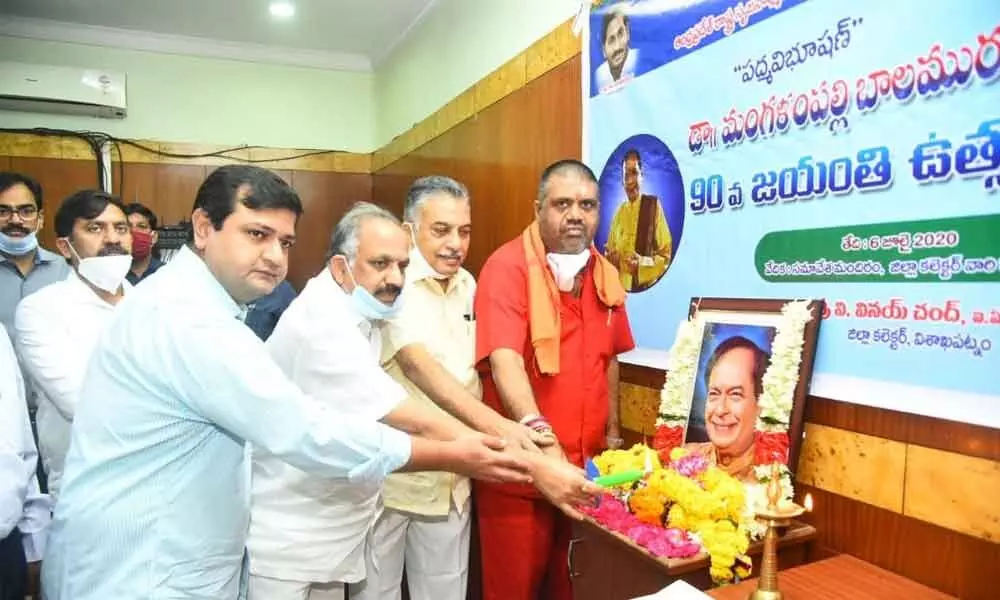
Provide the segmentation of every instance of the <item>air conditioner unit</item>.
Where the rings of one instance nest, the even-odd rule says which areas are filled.
[[[80,115],[117,119],[124,119],[127,113],[125,73],[74,67],[7,62],[0,61],[0,110]]]

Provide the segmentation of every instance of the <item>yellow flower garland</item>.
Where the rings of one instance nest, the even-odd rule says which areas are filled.
[[[685,530],[695,535],[711,558],[710,575],[718,584],[733,580],[734,574],[745,577],[749,560],[745,555],[749,545],[749,532],[745,508],[746,502],[743,484],[715,466],[709,465],[691,478],[670,467],[662,468],[655,452],[641,443],[628,450],[608,450],[593,460],[602,474],[645,468],[647,454],[651,455],[653,469],[646,481],[646,485],[629,494],[628,508],[642,522],[662,526],[666,514],[666,526]],[[676,447],[669,456],[673,462],[688,456],[688,451]],[[625,484],[620,491],[626,492],[632,484]]]

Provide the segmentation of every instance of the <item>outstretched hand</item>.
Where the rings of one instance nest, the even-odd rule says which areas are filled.
[[[531,453],[540,453],[546,448],[556,444],[557,440],[554,434],[550,431],[538,432],[531,428],[511,420],[504,419],[502,423],[495,427],[495,434],[508,442],[508,447],[515,448]]]
[[[477,433],[459,438],[453,442],[456,459],[453,471],[476,479],[500,483],[532,483],[532,478],[529,474],[529,463],[521,452],[504,452],[509,442],[497,437]]]
[[[572,518],[582,521],[583,515],[578,511],[579,506],[593,503],[602,493],[603,489],[587,479],[584,471],[561,458],[542,456],[533,458],[533,468],[532,473],[536,488],[551,502]]]

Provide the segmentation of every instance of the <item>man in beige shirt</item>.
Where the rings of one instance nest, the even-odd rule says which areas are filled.
[[[415,399],[450,413],[478,431],[493,432],[508,439],[523,439],[525,428],[482,404],[479,380],[474,363],[476,323],[472,308],[475,289],[474,277],[461,267],[470,245],[471,211],[468,190],[461,184],[447,177],[431,176],[415,180],[408,193],[404,211],[404,225],[413,240],[404,289],[405,301],[398,315],[383,326],[383,368]],[[359,586],[351,586],[351,600],[394,600],[400,598],[404,562],[411,600],[462,600],[466,599],[470,527],[470,483],[464,476],[440,472],[422,472],[388,477],[384,485],[384,510],[372,532],[365,581]],[[547,458],[536,453],[531,474],[536,486],[553,502],[565,509],[593,491],[573,466]],[[553,441],[536,437],[540,446]]]

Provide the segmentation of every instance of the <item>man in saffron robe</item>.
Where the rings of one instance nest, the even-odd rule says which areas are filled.
[[[627,199],[616,211],[613,217],[605,250],[609,261],[619,269],[623,286],[630,292],[642,291],[652,286],[664,273],[670,264],[672,253],[672,237],[661,204],[656,196],[641,193],[642,173],[642,163],[638,151],[633,149],[626,152],[622,164],[622,179]]]
[[[536,203],[536,219],[521,235],[497,249],[482,268],[474,305],[477,319],[476,362],[482,376],[484,401],[507,417],[554,436],[558,442],[544,449],[578,466],[610,445],[620,446],[618,423],[618,355],[635,347],[624,307],[625,294],[617,270],[594,249],[592,242],[599,218],[598,184],[591,170],[576,160],[563,160],[549,166],[543,173]],[[484,600],[572,600],[567,561],[571,521],[530,485],[479,485],[475,486],[482,555]]]

